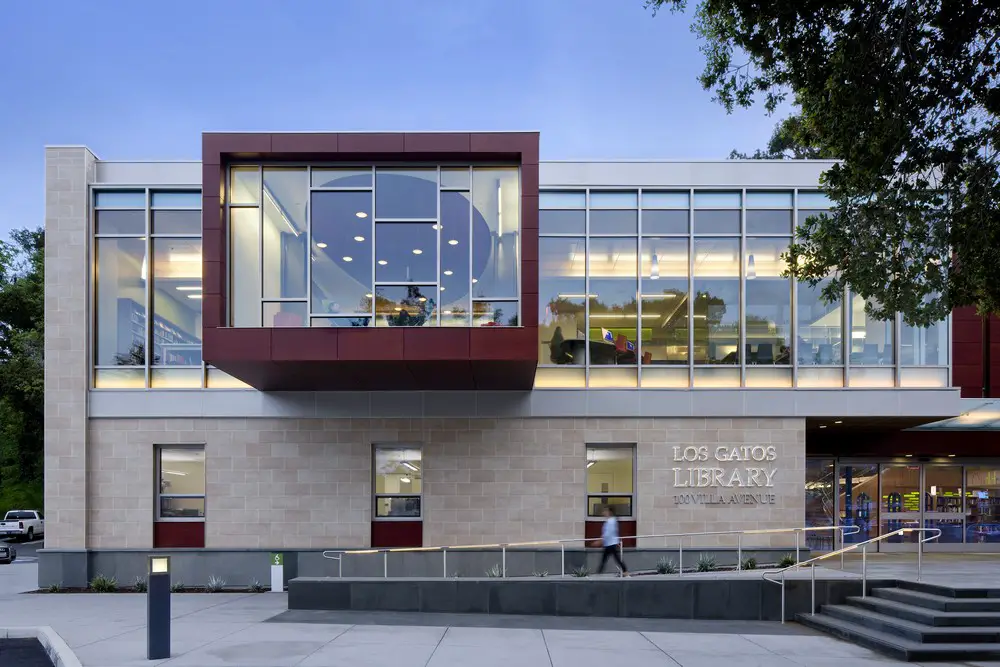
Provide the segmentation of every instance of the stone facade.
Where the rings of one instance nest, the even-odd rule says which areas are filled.
[[[88,459],[89,505],[86,524],[88,548],[151,548],[154,507],[154,446],[162,444],[203,444],[206,449],[206,548],[312,549],[368,546],[371,520],[372,448],[373,444],[422,444],[424,543],[428,545],[497,543],[583,537],[586,499],[586,445],[605,443],[637,445],[636,511],[640,534],[737,530],[801,526],[804,516],[805,423],[803,419],[585,419],[581,418],[473,419],[204,419],[95,419],[90,421]],[[725,489],[727,494],[744,491],[774,493],[774,504],[674,505],[674,496],[683,492],[709,492],[713,489],[676,489],[674,468],[698,464],[675,462],[673,447],[730,446],[774,445],[774,487]],[[706,536],[685,547],[724,545],[731,542]],[[649,540],[640,546],[675,546],[668,541]],[[752,543],[761,546],[789,543],[764,538]],[[729,462],[719,466],[753,465]]]
[[[87,302],[90,271],[88,245],[89,184],[96,176],[96,158],[88,149],[81,147],[53,147],[46,149],[45,256],[45,368],[44,469],[45,475],[46,547],[78,549],[85,547],[89,497],[87,474],[87,399],[90,380],[90,363]]]

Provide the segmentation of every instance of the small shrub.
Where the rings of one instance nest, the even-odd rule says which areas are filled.
[[[572,570],[572,576],[580,578],[584,578],[590,576],[590,570],[586,565],[582,565]]]
[[[90,583],[90,588],[97,593],[112,593],[118,591],[118,583],[116,578],[102,575],[97,575]]]
[[[264,587],[257,579],[253,579],[249,586],[249,591],[253,593],[259,593],[264,592]]]
[[[757,562],[754,557],[750,556],[742,560],[741,567],[742,570],[755,570],[757,567]]]
[[[500,564],[495,564],[495,565],[486,570],[485,573],[488,578],[500,578],[504,575]]]
[[[784,554],[778,562],[778,568],[785,568],[790,567],[796,564],[796,558],[791,554]]]
[[[45,589],[49,593],[59,593],[62,587],[58,584],[52,584]]]
[[[461,578],[461,573],[457,570],[452,573],[452,578]]]
[[[170,590],[171,593],[183,593],[186,589],[185,583],[178,581],[171,583]]]
[[[211,575],[206,586],[206,591],[210,593],[216,593],[221,592],[225,589],[226,582],[224,579]]]
[[[548,573],[547,569],[542,571],[536,571],[532,572],[533,576],[543,578],[543,577],[547,577],[549,573]]]
[[[140,593],[144,593],[148,591],[148,586],[147,582],[145,578],[141,576],[136,576],[133,584],[133,588],[136,592]]]
[[[699,558],[697,564],[697,572],[710,572],[717,569],[717,564],[714,556],[707,554],[702,554]]]
[[[664,557],[659,559],[656,565],[656,572],[659,574],[676,574],[678,570],[674,562],[668,558]]]

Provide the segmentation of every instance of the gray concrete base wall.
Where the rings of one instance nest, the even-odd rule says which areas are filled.
[[[270,580],[270,552],[261,550],[199,549],[157,550],[44,550],[39,551],[38,585],[41,589],[54,584],[63,587],[84,587],[97,575],[116,577],[120,585],[127,586],[146,573],[147,557],[153,553],[171,556],[172,579],[193,587],[204,586],[211,576],[221,577],[231,586],[245,587],[255,580],[266,586]],[[383,554],[342,555],[340,561],[324,558],[320,551],[284,551],[284,583],[297,576],[312,577],[394,578],[484,577],[489,569],[504,564],[504,555],[500,549],[448,551],[446,556],[439,552],[402,552]],[[584,565],[593,573],[600,563],[600,550],[578,550],[525,549],[507,551],[506,568],[508,577],[524,577],[544,573],[555,577],[564,571],[568,575]],[[684,572],[694,571],[700,556],[712,556],[720,567],[736,565],[737,550],[717,548],[679,552],[675,549],[627,549],[624,553],[625,564],[633,571],[654,570],[659,559],[667,558],[677,565],[683,561]],[[760,567],[775,563],[783,556],[790,553],[788,549],[756,549],[742,551],[742,558],[754,557]],[[803,548],[799,555],[802,560],[809,558],[811,552]]]
[[[781,620],[781,587],[757,577],[706,578],[646,577],[595,579],[399,579],[381,580],[301,577],[289,582],[289,609],[321,610],[509,614],[718,620]],[[854,579],[832,579],[816,581],[816,605],[840,604],[849,596],[860,594],[861,582]],[[786,581],[785,619],[790,620],[798,613],[808,612],[811,606],[811,582],[807,578]],[[893,581],[871,580],[868,587],[894,585]]]

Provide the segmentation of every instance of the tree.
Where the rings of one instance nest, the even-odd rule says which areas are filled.
[[[40,500],[43,456],[43,438],[44,298],[44,236],[42,229],[14,231],[11,242],[0,241],[0,503],[31,498]]]
[[[819,146],[816,137],[801,114],[796,114],[782,120],[776,126],[768,143],[766,149],[757,149],[752,155],[733,150],[730,154],[730,159],[832,159],[836,157]]]
[[[824,174],[821,184],[835,205],[828,215],[806,220],[788,254],[788,272],[814,285],[832,272],[823,294],[830,299],[847,287],[870,301],[866,308],[870,316],[886,319],[898,310],[909,324],[925,325],[943,318],[956,306],[974,305],[981,314],[1000,312],[1000,94],[1000,3],[948,0],[772,0],[700,0],[692,29],[702,37],[706,66],[699,80],[728,111],[762,102],[769,113],[792,94],[812,145],[824,155],[835,155],[843,160]],[[646,0],[651,9],[684,10],[687,0]]]

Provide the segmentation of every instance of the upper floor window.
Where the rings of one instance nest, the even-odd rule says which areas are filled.
[[[236,166],[230,168],[228,200],[231,276],[230,321],[236,327],[321,326],[519,326],[520,286],[520,176],[517,167],[393,167],[359,168]]]

